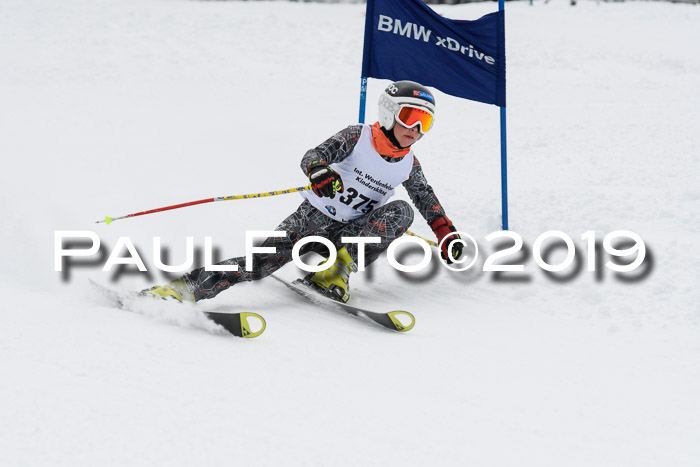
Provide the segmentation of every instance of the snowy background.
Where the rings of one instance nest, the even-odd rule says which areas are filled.
[[[530,249],[538,235],[553,228],[571,235],[585,260],[584,232],[593,230],[599,238],[623,228],[640,234],[650,250],[641,278],[629,281],[599,265],[599,273],[563,271],[557,281],[542,273],[529,254],[521,257],[526,272],[497,279],[484,272],[452,273],[441,267],[404,277],[382,260],[353,279],[353,302],[383,310],[406,308],[416,314],[417,326],[407,334],[390,333],[350,317],[310,307],[273,280],[237,286],[198,309],[259,312],[267,319],[267,332],[253,341],[223,336],[200,321],[193,309],[164,303],[145,304],[135,314],[114,309],[90,289],[87,278],[128,291],[167,280],[153,268],[150,276],[99,271],[119,236],[130,236],[152,268],[152,236],[161,236],[174,264],[184,261],[184,238],[212,236],[223,258],[243,254],[245,230],[271,230],[301,202],[297,195],[203,205],[104,225],[94,220],[208,197],[260,192],[306,184],[298,165],[304,152],[356,119],[365,6],[267,2],[198,2],[179,0],[1,0],[0,5],[0,125],[1,181],[0,465],[269,465],[696,466],[700,464],[700,295],[698,291],[699,159],[700,10],[696,6],[659,3],[538,2],[508,4],[506,19],[508,66],[508,123],[511,226]],[[472,233],[487,254],[493,247],[483,238],[500,227],[498,108],[438,94],[436,128],[414,147],[429,179],[458,229]],[[92,230],[101,237],[103,256],[63,277],[53,269],[55,230]],[[434,7],[453,19],[475,19],[497,8],[494,3]],[[377,96],[388,82],[370,79],[367,119],[374,122]],[[420,216],[411,230],[433,238]],[[290,279],[301,274],[292,264],[279,273]]]

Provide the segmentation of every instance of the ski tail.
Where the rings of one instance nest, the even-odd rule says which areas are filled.
[[[407,311],[398,310],[385,313],[380,313],[365,311],[363,312],[368,318],[385,327],[401,332],[406,332],[411,330],[415,324],[415,317]],[[409,324],[404,324],[398,317],[403,317]]]
[[[237,337],[250,338],[254,338],[262,334],[266,328],[266,323],[263,317],[259,314],[250,312],[232,313],[203,312],[209,319],[223,327],[229,332]],[[250,318],[259,321],[261,326],[257,331],[253,331],[253,326],[251,326]]]

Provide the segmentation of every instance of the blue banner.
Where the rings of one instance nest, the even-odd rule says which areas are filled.
[[[362,76],[393,80],[412,80],[438,89],[448,94],[501,107],[506,106],[505,87],[505,48],[504,11],[494,12],[474,21],[446,19],[440,16],[420,0],[367,0]]]

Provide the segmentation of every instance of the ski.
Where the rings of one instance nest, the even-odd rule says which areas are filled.
[[[249,312],[233,313],[207,312],[201,312],[207,318],[222,327],[231,334],[238,337],[249,338],[253,338],[262,334],[266,327],[266,323],[263,317],[256,313]],[[126,302],[129,299],[146,299],[151,297],[142,296],[135,292],[127,293],[121,293],[90,280],[89,281],[94,289],[118,308],[130,311]],[[252,331],[248,318],[254,318],[259,320],[262,324],[262,328],[256,332]]]
[[[384,313],[380,312],[376,312],[343,303],[335,300],[324,295],[307,284],[301,279],[297,279],[291,282],[281,278],[273,274],[272,277],[307,300],[322,307],[331,309],[340,310],[352,315],[369,320],[389,330],[401,332],[406,332],[412,329],[415,324],[415,319],[413,315],[407,311],[397,310]],[[410,324],[404,324],[399,321],[398,316],[402,316],[410,319]]]

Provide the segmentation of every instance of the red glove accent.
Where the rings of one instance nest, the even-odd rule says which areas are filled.
[[[320,197],[328,197],[332,199],[334,198],[336,193],[338,192],[342,193],[344,190],[342,180],[339,174],[332,169],[324,162],[317,161],[310,164],[307,168],[312,189],[315,194]]]
[[[457,230],[456,229],[448,217],[444,216],[434,220],[430,225],[438,240],[438,244],[446,237]],[[453,243],[452,250],[452,255],[448,254],[447,248],[453,240],[462,238],[458,235],[452,235],[442,244],[441,251],[441,256],[449,264],[453,263],[453,257],[455,260],[461,257],[463,250],[463,244],[460,242]]]

